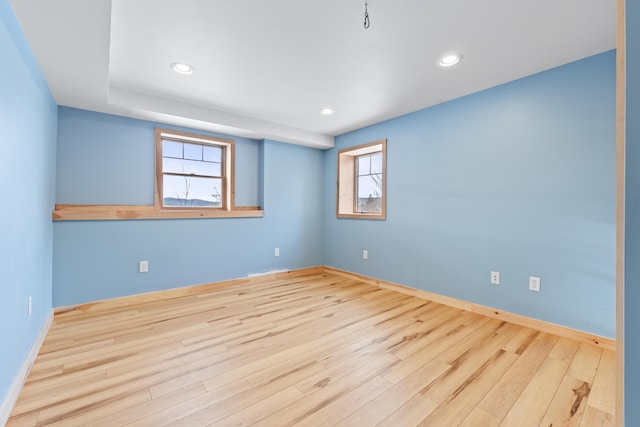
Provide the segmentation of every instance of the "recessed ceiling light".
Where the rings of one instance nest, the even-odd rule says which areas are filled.
[[[325,116],[329,116],[333,114],[334,114],[334,110],[332,108],[328,107],[324,107],[320,110],[320,114]]]
[[[173,70],[181,74],[190,74],[193,72],[193,68],[189,65],[185,63],[177,62],[175,62],[170,65]]]
[[[442,67],[449,67],[455,65],[461,61],[462,59],[462,55],[454,54],[444,55],[439,61],[438,64]]]

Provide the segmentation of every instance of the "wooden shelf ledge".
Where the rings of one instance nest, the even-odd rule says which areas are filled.
[[[264,216],[264,211],[257,207],[237,207],[232,210],[208,209],[157,209],[153,206],[139,205],[97,205],[57,204],[51,218],[56,221],[99,220],[126,220],[171,219],[221,218],[255,218]]]

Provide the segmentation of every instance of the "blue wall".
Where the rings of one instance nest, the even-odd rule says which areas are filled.
[[[115,116],[66,107],[59,107],[58,147],[57,156],[58,170],[56,181],[56,202],[64,204],[109,204],[132,205],[154,205],[155,140],[153,131],[157,126],[225,138],[230,136]],[[235,142],[236,172],[236,206],[258,206],[259,166],[259,141],[233,136]]]
[[[0,0],[0,55],[2,62],[0,69],[0,175],[0,282],[0,375],[0,402],[4,399],[51,310],[52,266],[52,224],[51,217],[54,201],[57,108],[28,46],[11,8],[6,0]],[[33,299],[33,315],[28,317],[27,300],[30,295]]]
[[[615,334],[615,55],[612,51],[337,137],[336,148],[325,153],[325,264],[331,266],[614,338]],[[387,221],[335,219],[337,149],[388,138],[387,181]],[[541,293],[528,291],[528,276],[541,277]],[[501,286],[489,285],[489,271],[501,271]],[[369,260],[362,260],[362,249],[369,250]]]
[[[322,151],[270,141],[258,141],[234,137],[236,144],[236,205],[264,205],[265,218],[220,218],[216,219],[55,222],[54,227],[54,306],[62,306],[134,294],[236,278],[278,269],[293,269],[322,265],[322,247],[314,242],[321,242],[322,174]],[[153,204],[154,180],[154,127],[164,125],[63,107],[59,111],[57,203],[117,204]],[[139,260],[149,260],[149,273],[137,273]],[[280,258],[273,257],[274,247],[280,248]]]
[[[638,307],[640,303],[640,3],[632,1],[626,1],[626,81],[626,168],[625,221],[625,299],[624,307],[625,313],[624,341],[625,351],[625,421],[627,426],[640,426],[640,384],[638,380],[640,376],[640,311]]]

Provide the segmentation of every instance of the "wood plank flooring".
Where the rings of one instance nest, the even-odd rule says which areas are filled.
[[[523,426],[614,425],[615,389],[615,354],[610,351],[413,297],[333,274],[325,273],[260,282],[249,281],[231,286],[207,287],[207,292],[138,304],[89,307],[57,314],[7,426],[218,426],[245,425],[270,426]]]

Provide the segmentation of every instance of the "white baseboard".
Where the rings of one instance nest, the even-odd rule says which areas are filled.
[[[15,404],[16,403],[37,356],[52,323],[55,311],[51,310],[44,323],[39,334],[32,347],[19,372],[11,386],[4,400],[0,406],[0,426],[4,426],[7,422]]]
[[[273,270],[265,272],[259,273],[250,273],[249,272],[248,277],[252,278],[253,277],[257,277],[269,275],[272,275],[280,273],[285,273],[289,271],[291,271],[287,269],[280,269],[276,270]]]

